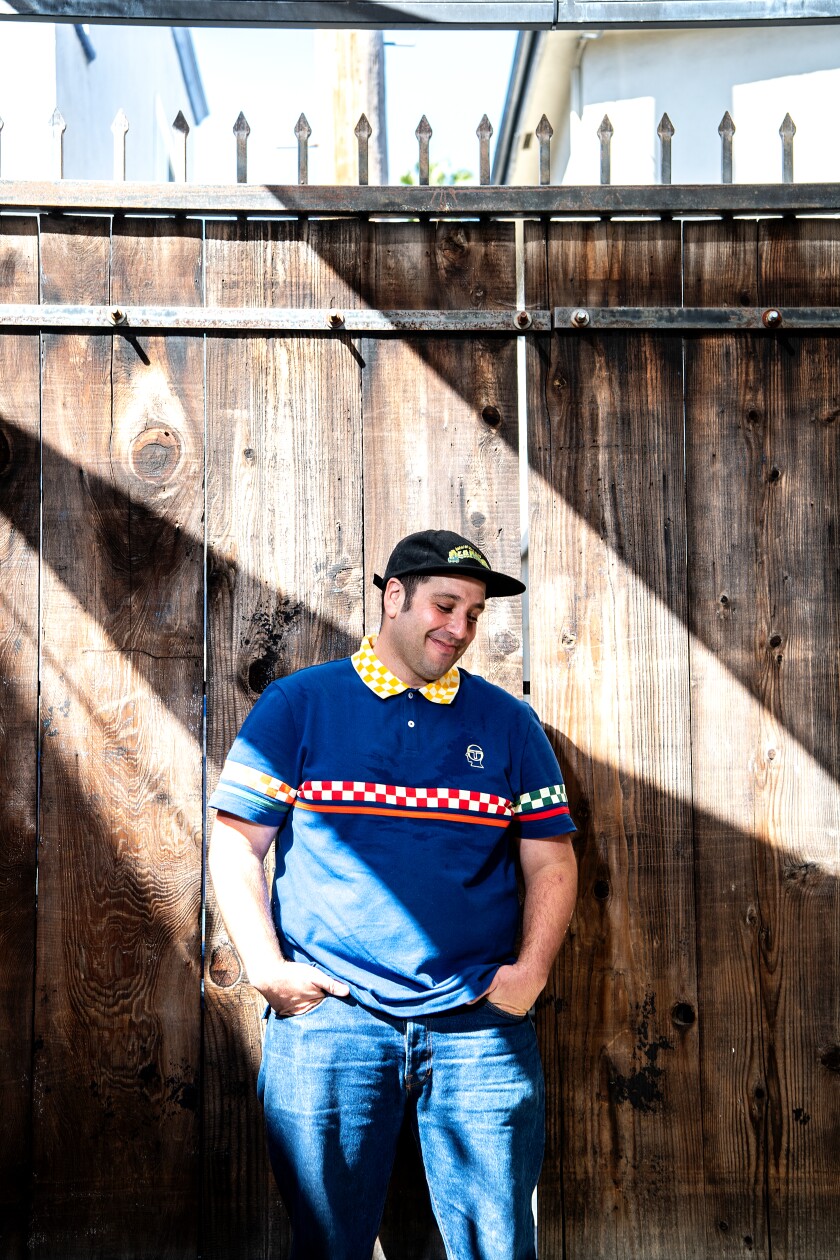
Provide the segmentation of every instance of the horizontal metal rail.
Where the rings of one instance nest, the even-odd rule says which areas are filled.
[[[784,22],[824,22],[838,20],[838,0],[247,0],[101,0],[1,0],[0,17],[80,22],[126,22],[170,25],[273,26],[395,29],[433,26],[501,29],[530,27],[534,29],[631,28],[640,26],[671,27],[754,25]]]
[[[830,331],[840,329],[840,307],[775,307],[693,308],[671,307],[556,307],[551,311],[540,309],[504,310],[342,310],[331,308],[154,307],[8,304],[0,306],[0,330],[83,330],[124,333],[155,332],[185,334],[223,332],[395,334],[515,334],[558,331],[578,332],[645,331],[669,333],[760,331]]]
[[[552,325],[555,330],[626,331],[695,332],[732,331],[825,330],[840,329],[840,307],[768,307],[698,308],[672,307],[554,307],[552,314]]]
[[[88,329],[96,331],[137,332],[288,332],[415,333],[520,333],[528,331],[550,332],[551,327],[550,311],[504,310],[352,310],[288,308],[158,307],[9,304],[0,306],[0,329]]]
[[[162,213],[191,215],[196,217],[241,215],[273,216],[454,216],[458,217],[667,216],[706,214],[840,214],[840,183],[609,186],[430,186],[206,185],[127,183],[104,181],[0,181],[0,209],[13,210],[149,214]]]

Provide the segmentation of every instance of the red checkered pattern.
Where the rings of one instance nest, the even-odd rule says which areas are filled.
[[[371,804],[380,804],[421,809],[445,809],[512,817],[513,801],[483,792],[444,788],[416,788],[357,781],[306,781],[299,786],[297,796],[303,802],[329,802]]]

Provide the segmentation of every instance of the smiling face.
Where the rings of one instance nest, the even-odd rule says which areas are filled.
[[[405,589],[399,579],[390,578],[384,592],[382,625],[376,643],[376,654],[392,673],[408,685],[419,687],[440,678],[460,659],[475,637],[478,619],[485,607],[485,584],[477,579],[447,575],[431,575],[419,583],[407,608]]]

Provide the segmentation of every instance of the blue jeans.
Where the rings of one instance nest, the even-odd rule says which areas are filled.
[[[292,1260],[370,1260],[380,1222],[400,1128],[406,1110],[422,1153],[432,1204],[450,1260],[535,1260],[532,1197],[541,1166],[544,1143],[544,1085],[532,1020],[508,1015],[485,1001],[447,1013],[404,1019],[372,1012],[351,998],[328,997],[308,1013],[292,1017],[269,1016],[258,1088],[264,1108],[270,1157],[280,1191],[290,1215],[293,1232]]]

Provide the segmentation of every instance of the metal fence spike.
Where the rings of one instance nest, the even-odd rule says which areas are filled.
[[[308,167],[308,143],[312,130],[305,116],[302,112],[295,127],[294,133],[298,143],[298,185],[307,185],[309,180]]]
[[[358,181],[360,186],[368,185],[369,179],[369,139],[374,132],[365,114],[362,113],[354,130],[358,143]]]
[[[733,181],[733,138],[736,128],[728,109],[724,114],[718,129],[718,133],[721,138],[721,183],[730,185]]]
[[[600,183],[608,186],[611,182],[611,141],[614,134],[614,130],[609,117],[605,114],[597,132],[600,143]]]
[[[111,128],[114,139],[113,144],[113,178],[115,182],[125,181],[126,175],[126,135],[130,128],[128,119],[123,109],[119,109],[113,120]]]
[[[426,187],[429,183],[429,144],[433,131],[424,113],[414,133],[419,145],[418,166],[418,183]]]
[[[63,179],[63,135],[66,129],[66,122],[57,107],[50,118],[49,125],[52,131],[52,153],[53,179]]]
[[[479,180],[481,185],[490,185],[490,160],[489,151],[490,139],[493,134],[493,128],[486,113],[482,117],[476,130],[476,135],[479,140]]]
[[[664,185],[672,183],[672,138],[675,133],[675,129],[666,111],[662,116],[657,130],[657,134],[660,140],[660,183]]]
[[[236,141],[236,183],[247,183],[247,144],[251,129],[243,112],[241,110],[232,128]]]
[[[173,173],[175,182],[187,182],[187,140],[190,130],[189,125],[182,111],[179,110],[172,124],[172,129],[174,134],[173,149]]]
[[[796,127],[789,112],[787,112],[778,132],[782,139],[782,183],[793,183],[793,139],[796,133]]]
[[[548,185],[550,181],[550,141],[553,134],[553,129],[546,115],[543,114],[535,130],[535,135],[538,141],[539,149],[539,177],[540,185]]]

